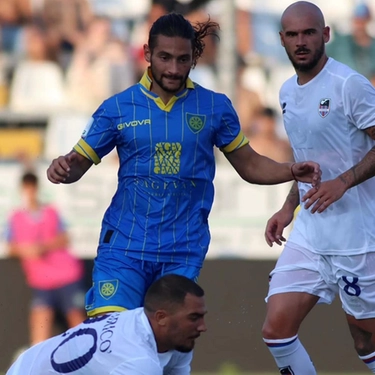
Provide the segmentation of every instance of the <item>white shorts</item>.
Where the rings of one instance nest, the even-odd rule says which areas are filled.
[[[357,319],[375,318],[375,252],[352,256],[336,256],[331,255],[325,256],[317,254],[294,244],[287,243],[270,275],[269,289],[266,302],[271,295],[289,292],[305,292],[320,297],[318,303],[332,303],[336,295],[339,294],[343,310]]]

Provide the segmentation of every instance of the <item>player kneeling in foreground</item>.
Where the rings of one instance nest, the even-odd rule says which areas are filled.
[[[60,335],[47,340],[32,347],[22,354],[5,375],[43,375],[48,374],[95,375],[160,375],[164,374],[183,375],[190,374],[190,364],[195,341],[206,328],[204,318],[206,312],[204,292],[200,286],[184,276],[169,274],[152,284],[145,296],[144,307],[121,312],[115,312],[89,319]]]

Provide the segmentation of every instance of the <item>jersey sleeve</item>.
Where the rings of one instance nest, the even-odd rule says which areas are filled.
[[[245,145],[249,142],[243,133],[242,133],[238,116],[229,98],[225,97],[224,101],[221,105],[222,111],[219,128],[216,134],[215,144],[222,151],[225,153],[231,152]]]
[[[163,371],[160,367],[160,365],[151,358],[137,358],[124,362],[111,371],[109,375],[163,375]]]
[[[94,113],[85,128],[80,139],[73,149],[78,153],[90,160],[95,164],[99,164],[102,158],[115,148],[117,144],[117,138],[119,133],[106,107],[106,102],[104,102],[100,108]]]
[[[375,89],[369,81],[363,76],[359,74],[352,74],[346,81],[343,88],[343,99],[345,114],[356,127],[360,129],[365,129],[372,126],[375,126]]]
[[[164,372],[163,375],[190,375],[191,373],[191,366],[192,356],[193,356],[192,352],[187,353],[183,353],[175,352],[174,355],[173,359],[170,364],[168,364],[167,368],[164,368]]]

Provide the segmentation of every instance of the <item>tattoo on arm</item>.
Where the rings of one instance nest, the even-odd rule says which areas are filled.
[[[294,182],[289,192],[285,203],[289,204],[293,207],[295,208],[298,206],[299,202],[299,194],[298,183],[296,182]]]
[[[338,177],[349,188],[353,187],[375,176],[375,145],[364,157],[359,163],[355,165],[347,171]],[[375,135],[375,126],[373,130]]]

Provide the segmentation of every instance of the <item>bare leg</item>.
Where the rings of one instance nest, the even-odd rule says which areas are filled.
[[[315,305],[319,299],[319,297],[311,294],[298,292],[291,292],[287,293],[282,293],[273,295],[268,299],[266,316],[262,331],[264,339],[280,339],[295,336],[298,332],[301,323]]]
[[[297,292],[290,292],[273,295],[269,297],[267,305],[267,312],[262,331],[264,340],[278,367],[281,374],[287,374],[292,373],[296,375],[316,375],[316,370],[307,352],[299,340],[298,335],[299,327],[304,319],[318,301],[319,297],[307,293]]]
[[[71,309],[66,315],[67,325],[68,323],[69,328],[75,327],[76,326],[81,323],[87,318],[86,315],[83,310],[79,309]]]
[[[51,337],[54,318],[54,312],[51,308],[44,306],[39,306],[37,307],[33,307],[30,312],[29,325],[30,323],[30,341],[31,345],[38,343],[47,339]]]
[[[374,374],[375,372],[375,318],[356,320],[353,316],[346,314],[346,316],[351,335],[354,341],[354,347],[360,358]]]

